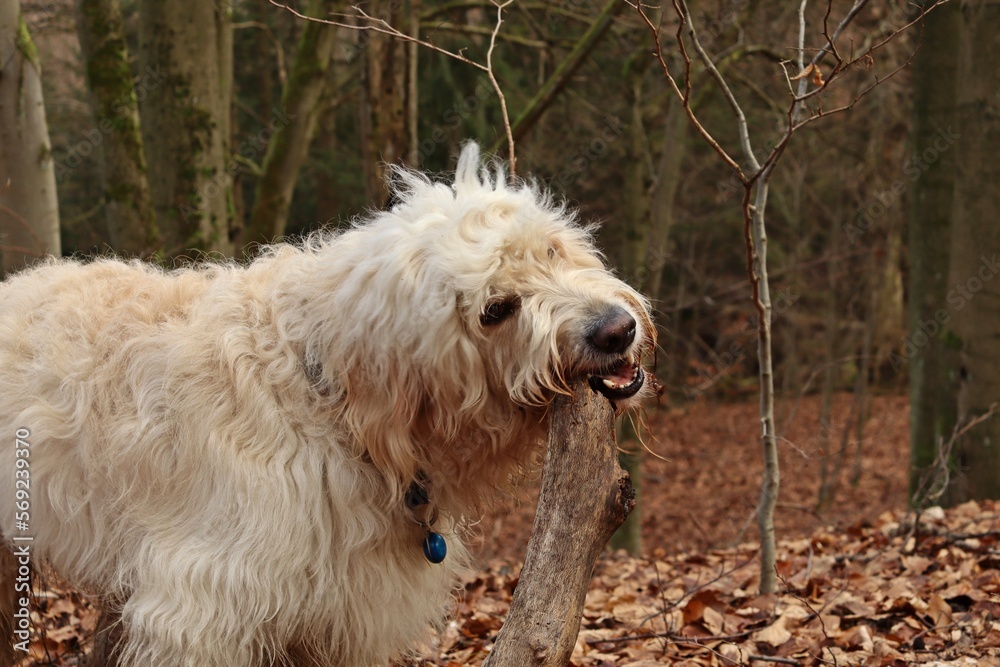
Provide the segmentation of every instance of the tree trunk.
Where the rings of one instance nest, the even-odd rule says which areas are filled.
[[[823,382],[821,390],[821,401],[819,425],[820,459],[820,472],[819,489],[816,507],[818,511],[823,511],[830,505],[835,484],[833,459],[832,400],[838,374],[838,365],[835,360],[839,357],[838,343],[842,337],[839,328],[837,288],[838,277],[839,231],[834,224],[831,230],[831,240],[826,264],[827,276],[827,291],[825,301],[825,330],[826,366],[823,371]]]
[[[585,598],[595,561],[612,533],[626,518],[635,503],[628,475],[618,465],[614,434],[614,414],[608,401],[583,383],[574,386],[573,397],[557,396],[552,412],[537,512],[519,582],[514,594],[509,614],[484,667],[563,667],[568,663],[577,639]]]
[[[648,59],[630,63],[628,71],[631,94],[631,117],[628,130],[629,150],[624,188],[625,226],[621,231],[619,258],[616,264],[634,287],[645,294],[655,304],[659,303],[663,269],[666,261],[669,233],[675,218],[674,204],[681,175],[681,166],[686,149],[687,117],[679,101],[673,100],[669,103],[655,181],[649,171],[645,157],[649,147],[642,116],[642,85]],[[632,422],[627,420],[619,425],[618,438],[621,444],[620,463],[630,475],[636,492],[640,494],[642,457],[641,435]],[[641,552],[641,506],[629,518],[612,539],[612,547],[626,549],[630,554],[637,555]]]
[[[942,251],[951,245],[951,221],[957,154],[956,148],[937,153],[935,160],[924,161],[920,154],[931,150],[940,130],[955,127],[955,101],[959,40],[960,7],[953,2],[933,10],[926,19],[921,48],[917,54],[914,69],[915,94],[912,166],[916,167],[909,227],[909,335],[900,353],[889,357],[893,370],[899,371],[909,362],[911,451],[910,460],[910,494],[912,503],[919,505],[923,500],[916,497],[927,476],[933,474],[932,468],[941,442],[948,438],[955,424],[957,387],[949,369],[955,364],[949,358],[955,354],[948,344],[950,327],[945,319],[951,317],[946,300],[949,287],[949,252]]]
[[[337,35],[335,27],[308,20],[304,26],[292,68],[282,94],[281,111],[292,121],[276,129],[268,144],[256,190],[254,204],[243,245],[269,242],[285,233],[289,209],[300,170],[307,157],[326,98],[328,75]],[[322,18],[338,7],[338,3],[331,0],[312,0],[307,10],[307,15]]]
[[[20,11],[19,0],[4,0],[0,5],[0,61],[2,68],[0,75],[0,236],[0,268],[4,274],[17,270],[36,259],[48,255],[60,256],[59,216],[54,169],[42,93],[40,67],[36,50]]]
[[[669,236],[676,219],[676,196],[682,176],[682,167],[688,144],[688,120],[680,102],[671,98],[666,115],[664,134],[655,184],[652,192],[651,211],[652,216],[648,247],[646,253],[646,269],[649,275],[644,292],[655,304],[662,299],[662,277],[668,253]]]
[[[387,165],[404,163],[417,137],[409,135],[412,129],[408,121],[409,97],[416,89],[416,85],[409,81],[411,70],[408,61],[414,53],[403,40],[370,31],[363,34],[369,40],[362,59],[362,139],[366,194],[372,205],[378,208],[385,206],[390,196],[385,179]],[[390,11],[387,0],[379,0],[371,13],[379,17],[404,34],[410,34],[409,21],[416,18],[412,14],[412,7],[408,2],[406,11]]]
[[[230,111],[232,91],[232,33],[230,4],[223,2],[189,2],[182,0],[140,0],[140,70],[158,78],[159,84],[148,87],[142,106],[142,134],[149,162],[149,177],[154,207],[167,256],[178,256],[190,250],[233,254],[232,240],[237,231],[233,217],[232,181],[230,163]]]
[[[338,222],[337,213],[341,208],[345,193],[342,191],[343,185],[338,173],[331,166],[338,146],[337,127],[339,110],[327,107],[319,119],[314,144],[320,166],[316,171],[316,209],[317,221],[320,226],[334,226]],[[333,66],[338,68],[340,60]]]
[[[878,325],[877,316],[879,307],[878,296],[873,292],[867,305],[860,350],[852,411],[855,417],[853,426],[855,430],[855,445],[854,460],[851,478],[851,486],[858,486],[863,472],[862,460],[865,426],[870,416],[868,393],[869,378],[872,367],[878,369],[872,362],[875,334]],[[879,273],[876,266],[877,258],[871,255],[866,262],[870,265],[866,272],[870,276],[875,276]],[[851,426],[848,422],[845,426],[845,436]],[[844,440],[846,448],[847,442],[846,436]],[[902,312],[898,318],[902,320]]]
[[[625,168],[622,224],[618,229],[620,247],[616,264],[629,283],[642,292],[649,278],[645,259],[651,233],[650,201],[649,194],[652,174],[649,173],[648,160],[644,157],[649,148],[642,115],[642,82],[646,64],[644,60],[631,62],[627,69],[630,108],[631,114],[627,132],[628,144],[628,156]],[[638,493],[641,483],[642,449],[640,443],[641,435],[634,424],[627,418],[617,425],[617,439],[620,444],[619,462],[632,479],[634,491]],[[611,547],[624,550],[633,555],[641,553],[641,510],[637,508],[611,539]]]
[[[758,360],[759,368],[761,441],[765,468],[762,481],[760,501],[757,518],[761,547],[760,593],[764,594],[777,592],[776,568],[777,550],[774,516],[780,489],[780,471],[774,417],[774,382],[771,335],[772,309],[767,268],[767,241],[765,221],[765,214],[769,185],[770,171],[761,176],[756,187],[753,207],[749,205],[750,191],[745,192],[744,215],[750,216],[753,270],[757,278],[758,338]]]
[[[137,97],[159,82],[147,72],[140,79],[142,88],[137,92],[133,82],[121,10],[118,0],[75,0],[77,29],[85,62],[92,111],[103,156],[101,175],[109,242],[116,251],[130,256],[147,257],[158,249],[159,238],[149,185],[145,155],[140,129]]]
[[[1000,151],[1000,70],[994,67],[983,68],[981,64],[1000,60],[1000,0],[961,4],[960,32],[957,81],[958,137],[954,152],[961,157],[956,166],[948,303],[954,307],[953,330],[959,348],[954,371],[958,379],[958,421],[963,423],[986,412],[992,403],[1000,400],[1000,301],[1000,209],[995,187],[1000,180],[1000,165],[995,158]],[[1000,418],[995,416],[970,430],[956,442],[954,457],[957,471],[947,497],[947,502],[956,503],[971,499],[1000,498]]]
[[[883,365],[905,335],[906,320],[903,300],[904,296],[902,265],[903,237],[905,221],[902,206],[894,206],[885,216],[886,227],[885,250],[880,255],[874,276],[878,276],[873,287],[878,293],[874,300],[876,307],[874,341],[874,358],[871,365],[876,369]]]
[[[646,68],[645,59],[636,59],[626,65],[625,82],[630,114],[626,132],[627,148],[622,198],[623,210],[620,224],[608,230],[617,236],[612,242],[618,247],[615,264],[629,283],[638,290],[643,291],[649,277],[645,267],[645,261],[651,233],[650,200],[649,194],[653,176],[648,165],[649,161],[645,157],[650,150],[642,113],[642,97],[643,75]]]

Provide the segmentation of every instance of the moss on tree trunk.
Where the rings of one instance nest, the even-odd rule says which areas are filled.
[[[120,5],[116,0],[76,0],[77,29],[85,61],[91,106],[103,156],[101,174],[109,241],[117,252],[132,256],[148,257],[159,249],[159,235],[149,187],[145,154],[139,123],[138,98],[133,80]],[[146,88],[158,85],[158,78],[143,72],[138,79],[145,95]]]
[[[187,255],[190,251],[218,252],[228,256],[233,253],[232,239],[237,232],[232,195],[232,175],[229,137],[232,87],[232,31],[229,6],[224,3],[193,3],[180,0],[140,0],[140,70],[157,78],[157,84],[148,86],[142,106],[142,134],[148,160],[152,200],[167,256]]]
[[[0,260],[3,273],[17,270],[43,255],[60,255],[59,216],[54,169],[42,92],[38,55],[20,11],[19,1],[0,3],[0,61],[4,64],[0,79],[0,199]]]

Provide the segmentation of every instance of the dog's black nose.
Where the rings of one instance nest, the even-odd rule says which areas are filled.
[[[587,338],[590,343],[595,349],[608,354],[621,354],[625,352],[634,340],[636,331],[636,321],[627,311],[618,306],[614,306],[598,320],[590,332]]]

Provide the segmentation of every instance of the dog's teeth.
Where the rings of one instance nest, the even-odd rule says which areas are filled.
[[[635,363],[635,357],[633,352],[629,351],[627,355],[627,361],[630,365],[634,365]]]
[[[621,386],[617,384],[608,379],[604,378],[602,378],[603,382],[607,387],[613,389],[617,389]]]

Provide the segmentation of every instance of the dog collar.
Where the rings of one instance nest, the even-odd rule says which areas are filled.
[[[424,555],[429,562],[435,564],[442,563],[447,554],[447,543],[442,535],[432,530],[431,526],[436,519],[436,510],[431,512],[428,520],[428,510],[422,508],[431,506],[429,496],[426,486],[427,482],[425,474],[420,473],[417,479],[411,483],[405,495],[405,503],[417,522],[425,531],[425,536],[422,545]],[[418,517],[418,511],[422,515]]]

